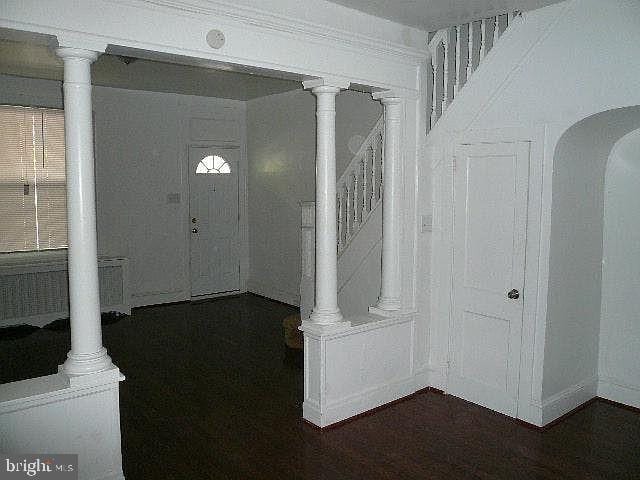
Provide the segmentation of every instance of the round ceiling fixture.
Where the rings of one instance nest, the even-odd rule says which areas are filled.
[[[207,44],[214,49],[218,49],[222,47],[225,43],[225,34],[221,31],[216,29],[212,29],[207,33],[206,38]]]

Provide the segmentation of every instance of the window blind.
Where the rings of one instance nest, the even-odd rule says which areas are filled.
[[[8,106],[0,106],[0,252],[42,250],[67,247],[66,223],[66,197],[64,131],[64,116],[61,110]]]

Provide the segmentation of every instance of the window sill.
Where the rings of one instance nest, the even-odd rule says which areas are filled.
[[[50,264],[67,263],[67,248],[63,249],[22,252],[16,252],[0,254],[0,268],[6,267],[27,266],[36,266],[46,264]]]

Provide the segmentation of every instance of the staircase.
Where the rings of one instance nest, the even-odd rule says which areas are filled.
[[[428,110],[427,134],[433,129],[438,121],[463,88],[470,81],[472,75],[505,31],[513,22],[515,18],[520,16],[520,12],[499,15],[439,30],[431,35],[428,47],[430,58],[431,69],[428,73],[426,103]]]
[[[365,313],[368,306],[374,303],[379,292],[380,278],[380,251],[382,235],[381,220],[383,185],[383,167],[384,120],[381,116],[337,182],[337,233],[339,306],[345,316]],[[443,29],[431,34],[428,46],[431,68],[427,74],[426,104],[428,109],[427,134],[432,130],[487,55],[519,13],[515,11]],[[306,320],[312,311],[314,299],[315,253],[315,202],[302,202],[301,207],[302,246],[302,273],[300,286],[301,318]]]

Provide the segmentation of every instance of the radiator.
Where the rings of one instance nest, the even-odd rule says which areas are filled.
[[[69,316],[67,265],[66,252],[55,251],[23,254],[10,254],[0,260],[0,327],[22,324],[42,326],[56,319],[65,318]],[[131,308],[128,273],[128,258],[110,258],[102,257],[98,259],[101,309],[104,312],[115,312],[130,314]]]

